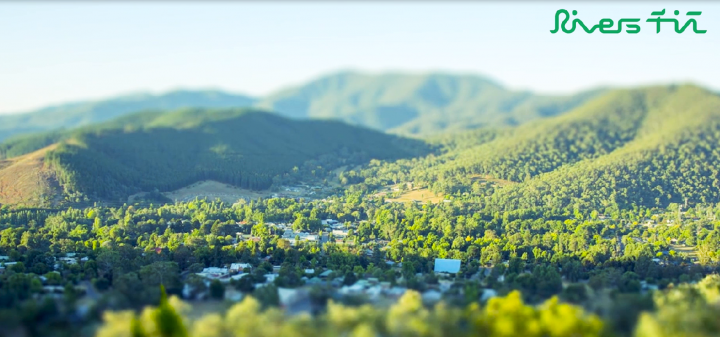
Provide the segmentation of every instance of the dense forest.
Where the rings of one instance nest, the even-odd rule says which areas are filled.
[[[269,188],[277,177],[291,172],[293,168],[312,160],[316,162],[316,166],[331,169],[342,165],[363,163],[373,159],[392,159],[421,155],[428,147],[421,142],[397,137],[332,121],[293,121],[268,113],[240,109],[220,110],[185,109],[172,112],[147,112],[91,127],[87,127],[57,136],[43,135],[8,143],[8,148],[20,152],[26,146],[30,150],[58,137],[64,139],[44,156],[44,165],[49,167],[67,195],[81,195],[89,198],[124,202],[129,195],[140,192],[167,191],[180,188],[201,180],[213,180],[244,188],[260,190]]]
[[[102,198],[125,197],[130,194],[144,191],[177,189],[197,181],[211,179],[250,189],[265,189],[271,186],[274,177],[289,171],[307,160],[333,155],[349,163],[360,163],[371,158],[388,159],[415,154],[400,146],[394,137],[329,121],[291,121],[263,112],[186,110],[173,114],[162,114],[146,128],[135,130],[110,130],[79,135],[70,142],[65,143],[47,155],[50,165],[57,168],[59,179],[67,190]]]
[[[444,153],[424,157],[372,165],[359,172],[347,172],[346,176],[355,182],[367,180],[367,184],[377,187],[401,181],[428,188],[435,192],[450,195],[468,193],[487,196],[485,201],[490,208],[507,210],[531,209],[558,214],[572,214],[576,208],[593,209],[608,213],[636,205],[659,206],[688,201],[695,203],[720,201],[720,176],[717,169],[720,159],[716,144],[720,141],[720,97],[703,89],[692,86],[656,87],[610,92],[562,116],[518,128],[472,131],[462,135],[437,137],[430,141],[444,148]],[[503,189],[486,188],[487,178],[504,181]]]

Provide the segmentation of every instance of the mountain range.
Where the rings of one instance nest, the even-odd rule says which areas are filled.
[[[345,71],[325,76],[296,87],[281,90],[264,97],[255,97],[218,91],[175,91],[160,95],[138,94],[96,101],[70,103],[19,114],[0,115],[0,141],[23,134],[80,127],[110,120],[124,115],[146,110],[173,110],[185,107],[212,108],[254,107],[292,118],[336,119],[352,124],[403,135],[422,136],[443,132],[488,127],[521,125],[535,119],[562,114],[603,91],[595,90],[567,96],[543,96],[524,91],[512,91],[493,81],[481,76],[440,73],[422,74],[389,73],[385,74],[368,74]]]
[[[51,201],[63,195],[81,195],[104,200],[120,200],[140,191],[176,189],[207,178],[251,189],[264,189],[302,163],[325,158],[324,167],[346,163],[363,164],[372,159],[387,160],[382,172],[392,172],[393,180],[409,176],[414,184],[445,194],[483,191],[477,177],[506,181],[501,188],[483,194],[485,206],[500,210],[534,210],[553,214],[589,208],[607,212],[636,205],[658,206],[687,201],[694,203],[720,202],[720,95],[695,85],[670,85],[593,91],[566,97],[545,97],[509,91],[482,77],[441,75],[368,75],[340,73],[260,99],[244,98],[247,103],[260,108],[183,108],[168,112],[161,108],[128,114],[75,129],[16,136],[0,145],[0,203],[27,204]],[[222,94],[224,103],[243,99]],[[430,135],[420,140],[400,135]]]
[[[201,91],[179,90],[159,95],[147,94],[147,93],[128,95],[96,101],[77,102],[47,107],[30,112],[6,115],[0,115],[0,141],[19,135],[53,130],[68,129],[104,122],[125,115],[147,110],[174,110],[186,107],[221,108],[244,107],[250,106],[256,101],[252,97],[228,93],[220,91]]]

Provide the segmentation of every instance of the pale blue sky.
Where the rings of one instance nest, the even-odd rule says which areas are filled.
[[[487,75],[511,88],[528,89],[544,93],[567,93],[602,85],[632,85],[691,81],[715,89],[720,89],[720,4],[707,2],[596,2],[592,3],[476,2],[389,2],[348,3],[316,2],[295,3],[283,2],[166,2],[144,3],[131,1],[111,3],[70,2],[66,3],[0,3],[0,113],[23,111],[51,104],[84,99],[95,99],[138,91],[160,92],[180,88],[213,88],[258,95],[306,81],[330,72],[347,69],[375,72],[392,70],[416,72],[447,71]],[[641,32],[635,35],[568,34],[549,34],[554,25],[554,12],[560,8],[577,9],[579,18],[590,26],[602,18],[642,18]],[[708,30],[707,35],[677,34],[667,25],[659,35],[655,33],[653,24],[644,22],[651,11],[662,10],[700,11],[699,28]]]

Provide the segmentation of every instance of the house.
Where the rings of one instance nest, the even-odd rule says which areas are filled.
[[[264,276],[266,280],[266,283],[270,283],[274,282],[278,275],[279,274],[265,274]]]
[[[237,274],[229,277],[225,280],[226,279],[221,279],[221,282],[230,282],[232,280],[239,280],[248,275],[250,274],[246,273],[240,273],[242,274]]]
[[[245,269],[249,269],[248,270],[252,268],[252,265],[248,263],[232,263],[229,270],[231,271],[229,272],[236,272],[245,271]]]
[[[69,265],[77,264],[78,263],[77,258],[73,257],[60,257],[59,260]]]
[[[0,261],[9,261],[10,257],[9,259],[9,256],[0,256]]]
[[[321,278],[325,278],[329,277],[332,273],[333,271],[329,269],[325,271],[318,276]]]
[[[455,274],[459,272],[461,264],[461,261],[457,259],[435,259],[435,263],[434,270],[435,273],[446,273]]]
[[[334,229],[333,228],[332,233],[334,236],[343,237],[348,235],[348,230],[346,229]]]
[[[228,274],[228,268],[220,267],[207,267],[206,269],[205,267],[201,273],[210,274]]]
[[[311,275],[315,273],[315,270],[313,269],[305,269],[304,272],[306,275]]]
[[[202,272],[198,273],[196,273],[196,275],[209,279],[220,279],[225,277],[228,276],[229,272],[228,268],[216,267],[207,267],[209,268],[204,268]]]
[[[323,283],[321,279],[317,277],[314,277],[306,281],[306,284],[310,285],[314,285]]]

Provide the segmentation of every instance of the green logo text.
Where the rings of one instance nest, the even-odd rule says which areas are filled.
[[[561,30],[565,33],[572,33],[576,30],[578,26],[587,33],[591,34],[597,30],[602,34],[620,34],[624,27],[627,34],[635,34],[639,33],[641,29],[639,23],[641,18],[627,18],[619,19],[616,27],[613,19],[607,18],[601,19],[598,24],[594,25],[589,28],[579,18],[574,18],[571,23],[571,27],[567,28],[569,22],[571,17],[569,12],[564,9],[560,9],[555,14],[555,28],[549,31],[554,34]],[[661,27],[661,23],[665,22],[674,23],[674,29],[676,33],[683,33],[692,23],[692,31],[697,34],[704,34],[708,30],[698,30],[696,17],[701,15],[702,11],[690,11],[685,14],[690,17],[681,27],[678,19],[666,17],[662,17],[665,13],[665,9],[659,11],[653,11],[650,16],[657,16],[649,18],[644,22],[656,22],[656,33],[660,33]],[[677,16],[681,13],[676,9],[673,14]],[[574,9],[571,14],[575,16],[578,12]],[[561,16],[565,18],[561,22]]]

